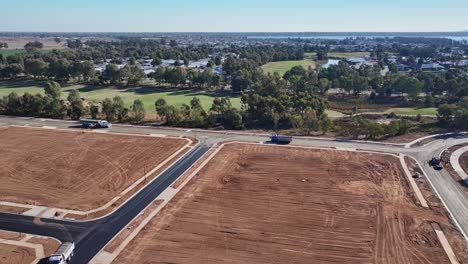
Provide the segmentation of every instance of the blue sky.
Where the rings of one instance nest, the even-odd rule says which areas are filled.
[[[1,16],[0,31],[52,31],[97,32],[261,32],[350,31],[451,31],[468,30],[468,0],[462,0],[215,0],[40,0],[16,0],[2,2],[0,12]]]

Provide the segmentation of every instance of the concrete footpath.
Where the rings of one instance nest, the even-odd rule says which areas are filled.
[[[464,171],[459,162],[460,158],[463,154],[464,153],[468,151],[468,146],[467,146],[459,149],[454,152],[453,153],[450,157],[450,162],[455,171],[460,177],[463,180],[468,183],[468,174]]]

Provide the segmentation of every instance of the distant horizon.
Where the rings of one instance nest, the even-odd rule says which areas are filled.
[[[44,0],[40,1],[22,0],[2,2],[2,21],[0,31],[5,32],[158,32],[166,33],[227,32],[237,33],[252,32],[402,32],[458,32],[468,30],[468,17],[465,12],[468,8],[468,0],[415,0],[411,1],[403,0],[382,1],[368,0],[329,0],[325,1],[293,0],[286,1],[278,0],[243,0],[231,1],[205,0],[194,1],[188,0],[159,1],[149,0],[102,0],[98,1],[88,0]]]
[[[0,33],[247,33],[251,34],[260,33],[272,33],[276,34],[285,33],[299,33],[324,34],[330,33],[333,34],[338,34],[361,33],[386,33],[397,33],[401,34],[422,33],[467,33],[468,35],[468,30],[461,30],[456,31],[0,31]]]

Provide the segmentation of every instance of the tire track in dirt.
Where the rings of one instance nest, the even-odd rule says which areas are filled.
[[[261,145],[231,144],[225,146],[181,191],[147,227],[146,232],[141,232],[130,246],[121,253],[113,263],[140,262],[149,262],[157,256],[158,262],[169,263],[314,263],[328,264],[335,263],[359,264],[364,263],[401,264],[440,264],[449,263],[433,231],[427,228],[428,222],[441,220],[441,216],[416,204],[398,159],[394,156],[326,150],[315,150]]]
[[[144,137],[127,135],[88,133],[72,131],[48,130],[37,128],[9,127],[1,130],[0,147],[0,186],[1,200],[10,202],[25,203],[33,202],[39,205],[68,209],[86,211],[102,206],[144,175],[145,170],[149,171],[188,143],[185,139]]]

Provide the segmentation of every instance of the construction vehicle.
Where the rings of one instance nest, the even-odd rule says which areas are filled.
[[[57,250],[55,253],[48,258],[48,263],[51,264],[65,264],[69,262],[73,256],[74,254],[75,244],[72,242],[64,242]]]
[[[442,170],[443,168],[443,164],[442,166],[441,160],[435,157],[434,157],[429,161],[429,165],[434,167],[434,169],[438,170]]]
[[[105,120],[89,119],[80,119],[80,123],[81,123],[83,128],[111,128],[111,123]]]
[[[286,145],[291,143],[292,141],[292,136],[281,135],[273,134],[270,138],[272,143],[281,144]]]

